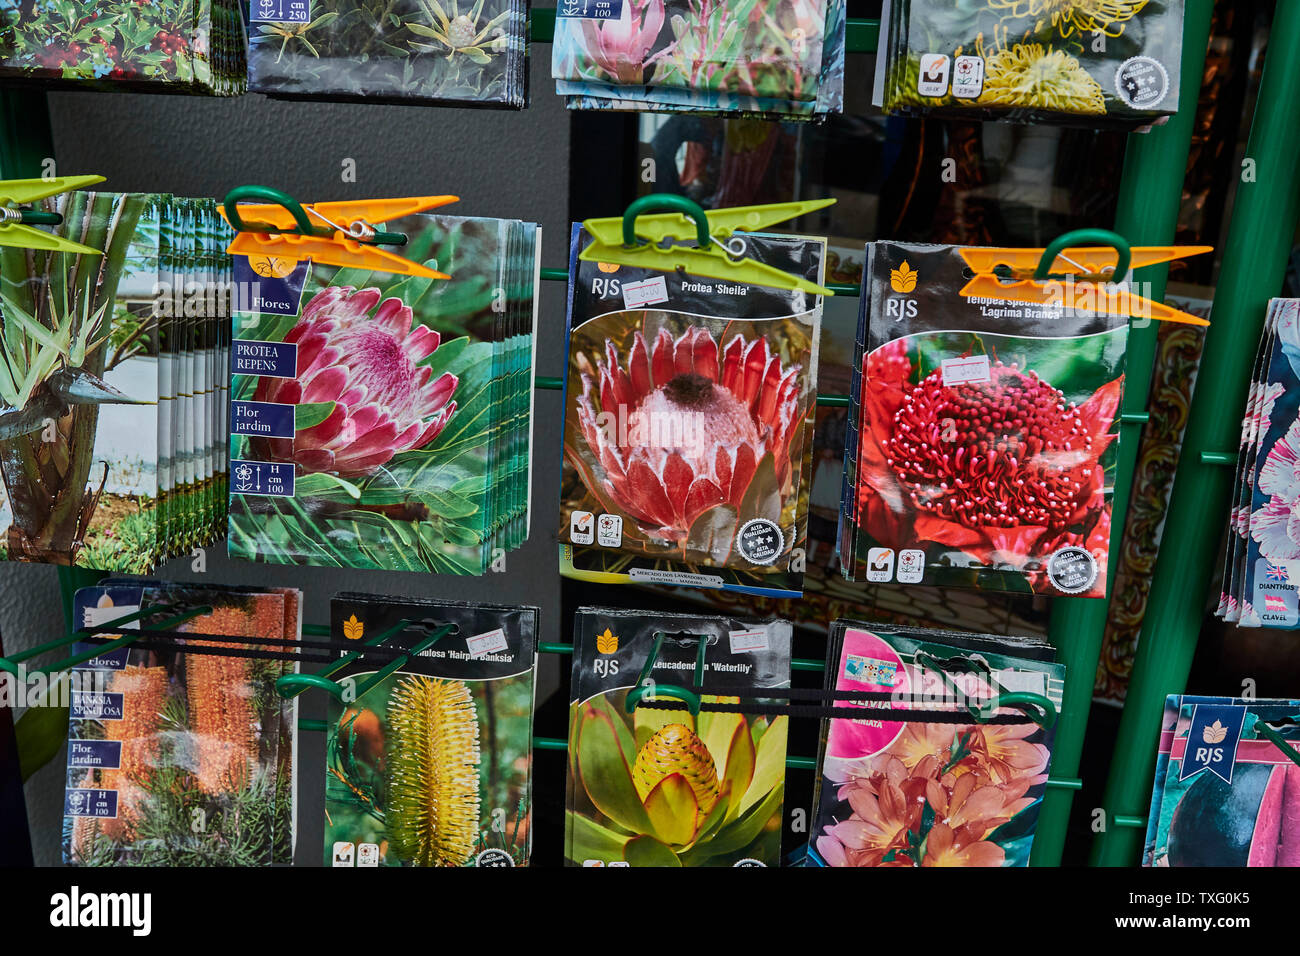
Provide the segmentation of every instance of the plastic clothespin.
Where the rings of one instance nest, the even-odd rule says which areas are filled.
[[[226,252],[271,260],[278,266],[310,259],[318,263],[441,279],[451,277],[384,249],[379,244],[398,245],[406,243],[405,235],[377,230],[373,223],[383,223],[408,215],[423,212],[458,201],[458,197],[450,195],[303,204],[277,189],[258,186],[241,186],[228,193],[220,213],[238,233]],[[264,200],[261,204],[241,205],[245,200]]]
[[[588,219],[582,224],[594,240],[578,255],[581,260],[633,266],[664,272],[682,271],[697,276],[830,296],[832,290],[744,256],[744,243],[740,237],[730,241],[735,230],[760,231],[776,223],[832,205],[835,199],[761,205],[706,211],[687,198],[668,194],[653,194],[634,201],[621,218]],[[695,237],[697,246],[661,246],[665,240],[685,241]],[[643,216],[654,208],[667,211]]]
[[[1086,229],[1063,234],[1045,248],[961,248],[960,253],[974,275],[960,291],[963,296],[1026,302],[1118,315],[1127,315],[1208,327],[1208,320],[1137,295],[1119,284],[1131,270],[1213,251],[1213,246],[1130,247],[1120,235],[1106,230]],[[1101,245],[1082,247],[1071,243],[1094,242]]]
[[[38,225],[60,225],[63,220],[62,215],[36,210],[13,208],[28,205],[45,198],[85,187],[104,181],[105,177],[96,175],[10,180],[0,181],[0,246],[5,246],[82,254],[102,255],[102,251],[34,227]]]

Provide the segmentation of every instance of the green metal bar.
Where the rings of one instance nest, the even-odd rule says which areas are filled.
[[[41,90],[6,90],[0,93],[0,179],[37,178],[46,172],[45,161],[54,157],[46,94]]]
[[[211,613],[213,609],[208,605],[166,619],[152,626],[126,634],[106,644],[98,645],[82,653],[39,669],[35,672],[48,675],[70,669],[75,666],[133,643],[148,635],[149,631],[159,631],[168,630],[177,625],[200,615]],[[199,638],[204,635],[194,635]]]
[[[33,647],[21,652],[15,653],[0,661],[6,660],[11,664],[18,664],[24,661],[75,642],[85,635],[83,631],[78,630],[61,638]],[[115,627],[137,621],[167,607],[163,605],[151,605],[131,614],[104,623],[102,627]]]
[[[1300,85],[1300,57],[1293,54],[1300,41],[1300,3],[1278,3],[1246,151],[1255,175],[1238,183],[1214,301],[1213,320],[1206,337],[1152,585],[1103,802],[1108,819],[1143,816],[1148,810],[1156,747],[1166,695],[1183,691],[1204,617],[1206,591],[1211,583],[1234,477],[1230,469],[1205,466],[1203,453],[1236,446],[1256,345],[1262,329],[1268,299],[1280,292],[1300,210],[1300,179],[1295,168],[1300,149],[1300,115],[1295,94]],[[1097,865],[1131,865],[1138,859],[1143,834],[1136,828],[1112,827],[1095,837],[1092,860]],[[1188,4],[1188,16],[1201,16],[1200,4]]]
[[[1213,0],[1187,0],[1185,11],[1179,110],[1166,124],[1128,137],[1123,176],[1120,184],[1115,231],[1136,246],[1173,244],[1213,9]],[[1053,603],[1049,636],[1067,670],[1052,758],[1052,772],[1064,777],[1077,778],[1092,698],[1094,680],[1108,617],[1108,599],[1056,598]],[[1132,417],[1146,412],[1156,344],[1156,323],[1130,323],[1120,441],[1112,504],[1108,589],[1113,584],[1143,423]],[[1074,793],[1066,789],[1051,789],[1045,794],[1038,818],[1030,865],[1060,866]],[[1138,270],[1135,279],[1152,283],[1147,298],[1163,300],[1168,265]]]
[[[311,676],[322,679],[327,679],[347,665],[362,657],[362,651],[355,651],[342,656],[339,660],[320,669],[313,675],[284,675],[277,682],[277,692],[285,699],[294,699],[307,689],[307,684],[300,679],[304,676]],[[375,646],[406,629],[410,624],[410,620],[403,620],[393,627],[375,635],[363,642],[362,647],[370,647]],[[328,636],[330,629],[325,628],[322,636]],[[292,688],[291,692],[286,693],[284,688]],[[323,686],[313,682],[311,686]],[[314,631],[319,628],[312,626]]]
[[[360,699],[374,687],[405,665],[408,661],[434,645],[442,638],[451,632],[452,625],[444,625],[436,630],[427,637],[414,645],[409,652],[398,657],[387,664],[373,675],[356,690],[355,699]]]

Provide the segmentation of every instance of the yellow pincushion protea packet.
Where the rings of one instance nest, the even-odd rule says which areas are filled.
[[[930,113],[974,119],[1032,123],[1049,122],[1105,128],[1131,128],[1161,121],[1178,110],[1183,9],[1182,0],[982,0],[961,4],[888,0],[883,5],[873,102],[889,113]]]

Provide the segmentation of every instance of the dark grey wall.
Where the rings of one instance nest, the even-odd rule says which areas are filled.
[[[550,80],[549,47],[540,47],[532,61],[532,103],[524,113],[394,106],[282,102],[251,95],[226,100],[130,94],[60,93],[49,96],[58,174],[98,173],[108,178],[103,188],[220,197],[237,184],[256,183],[279,187],[305,201],[453,193],[462,197],[448,212],[538,221],[544,226],[543,265],[560,267],[566,263],[568,224],[568,118]],[[343,589],[539,605],[542,609],[542,640],[559,639],[557,555],[554,522],[560,466],[561,407],[558,392],[537,393],[532,534],[524,548],[507,556],[507,572],[476,579],[395,573],[284,568],[228,561],[221,547],[208,552],[206,575],[193,575],[188,558],[159,568],[158,577],[300,587],[305,591],[305,622],[327,624],[329,596]],[[55,568],[0,563],[0,630],[9,653],[58,637],[63,620]],[[322,735],[303,734],[300,745],[298,862],[320,864],[324,777]],[[64,778],[63,753],[29,781],[26,792],[38,863],[59,864]],[[557,283],[542,283],[537,374],[559,375],[563,366],[564,287]],[[544,656],[539,698],[557,683],[559,660]],[[323,717],[323,702],[310,693],[302,697],[304,717]],[[356,183],[342,182],[343,159],[355,159]]]

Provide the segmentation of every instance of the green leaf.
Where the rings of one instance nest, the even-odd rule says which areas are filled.
[[[694,839],[699,813],[699,804],[688,781],[680,773],[673,773],[661,779],[646,796],[644,808],[652,824],[652,832],[659,839],[670,845],[686,846]]]
[[[568,850],[568,859],[579,864],[586,860],[593,859],[606,861],[623,859],[624,849],[629,840],[628,836],[618,834],[573,811],[567,811],[566,816],[566,842]]]
[[[294,416],[295,432],[310,428],[326,420],[336,407],[336,402],[319,402],[299,404],[295,406]]]
[[[354,484],[339,477],[328,473],[314,473],[303,476],[295,482],[295,497],[300,499],[312,497],[328,497],[336,489],[341,489],[351,498],[355,500],[360,499],[362,495],[361,489]]]
[[[580,782],[594,805],[607,817],[623,828],[636,833],[646,833],[652,830],[651,821],[637,793],[631,776],[630,757],[624,750],[614,723],[618,717],[588,705],[581,709],[578,718],[581,722],[578,736],[577,765]]]
[[[629,840],[624,849],[624,857],[633,867],[681,867],[684,863],[672,849],[650,836],[639,836]]]
[[[742,814],[762,798],[774,787],[784,780],[789,717],[777,716],[758,741],[752,779],[740,802],[740,810]]]
[[[45,705],[51,695],[48,690],[42,700],[34,706],[29,707],[15,723],[18,758],[22,778],[25,782],[37,771],[56,757],[66,743],[68,735],[69,711],[68,707],[55,707]],[[55,679],[55,683],[70,680],[65,672]],[[49,690],[57,690],[53,684]]]

